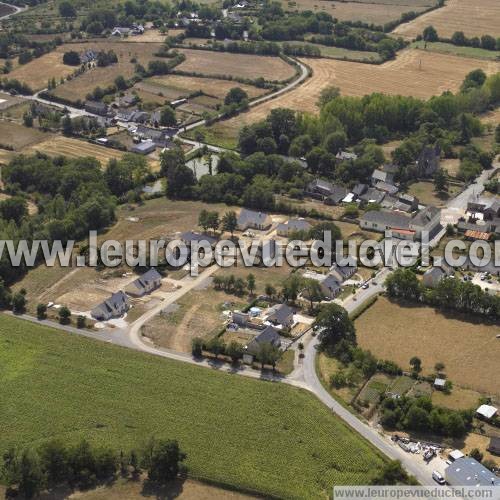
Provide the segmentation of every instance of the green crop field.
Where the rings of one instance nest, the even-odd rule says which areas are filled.
[[[411,47],[420,49],[424,49],[428,51],[455,55],[464,57],[484,59],[487,60],[498,60],[500,57],[500,51],[493,51],[475,47],[457,46],[450,43],[438,42],[431,42],[417,41],[412,44]]]
[[[363,439],[348,428],[312,395],[284,384],[257,381],[168,360],[79,337],[7,316],[0,316],[0,419],[2,426],[0,437],[0,453],[12,444],[36,445],[55,436],[71,443],[84,437],[96,444],[106,444],[117,450],[138,448],[149,435],[177,439],[188,454],[188,468],[194,477],[204,478],[238,488],[244,488],[283,498],[326,498],[334,484],[364,484],[383,463],[383,458]]]

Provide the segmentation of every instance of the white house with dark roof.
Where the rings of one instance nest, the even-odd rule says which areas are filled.
[[[300,231],[308,231],[312,227],[311,224],[302,218],[297,219],[291,219],[283,223],[279,223],[276,229],[278,235],[284,237],[288,236],[293,233],[296,233]]]
[[[269,309],[266,320],[276,326],[281,326],[285,328],[290,328],[294,322],[293,318],[294,314],[294,310],[286,304],[277,304]]]
[[[250,342],[246,347],[246,350],[249,354],[254,355],[258,354],[261,344],[268,343],[277,348],[281,348],[281,338],[277,330],[271,325],[269,325],[263,330],[253,339]]]
[[[112,294],[112,296],[91,310],[91,316],[98,321],[106,321],[114,318],[118,318],[127,312],[130,306],[128,296],[122,291]]]
[[[272,224],[272,220],[270,216],[263,212],[259,212],[253,211],[242,207],[238,216],[237,223],[237,227],[240,231],[244,231],[248,229],[262,230],[266,230],[270,228]]]
[[[153,291],[161,286],[161,281],[162,277],[156,269],[152,268],[146,272],[127,286],[125,289],[126,293],[134,297],[141,297],[148,293]]]

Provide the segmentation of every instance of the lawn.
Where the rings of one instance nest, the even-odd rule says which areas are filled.
[[[0,143],[4,146],[11,146],[16,152],[24,148],[32,146],[43,141],[51,139],[53,135],[34,128],[28,128],[13,122],[4,121],[0,121]]]
[[[429,42],[420,41],[412,43],[412,47],[420,49],[424,49],[429,51],[466,57],[491,60],[498,60],[500,57],[500,51],[496,51],[488,50],[476,47],[471,47],[457,46],[450,43],[438,42]]]
[[[152,434],[162,437],[178,439],[188,456],[187,464],[193,477],[200,477],[236,488],[245,488],[281,498],[326,498],[334,484],[365,484],[383,463],[383,458],[360,436],[355,434],[313,396],[304,391],[285,385],[247,379],[155,357],[64,333],[9,317],[3,317],[0,326],[0,382],[2,386],[0,451],[11,445],[35,445],[54,437],[71,443],[84,437],[96,444],[125,450],[138,447]]]
[[[446,201],[456,195],[460,191],[461,187],[454,184],[450,184],[447,192],[437,193],[432,182],[422,181],[413,183],[409,188],[408,193],[418,198],[421,204],[440,207],[445,205]]]
[[[409,361],[413,356],[418,356],[422,361],[423,375],[434,373],[434,365],[438,362],[444,362],[446,375],[454,384],[486,394],[500,394],[500,388],[498,382],[500,378],[500,342],[495,337],[498,332],[498,325],[483,323],[476,319],[455,312],[448,316],[430,307],[401,305],[382,297],[355,321],[358,341],[361,347],[371,350],[378,358],[394,360],[404,369],[408,369]]]

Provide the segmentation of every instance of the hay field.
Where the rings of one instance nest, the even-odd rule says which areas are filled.
[[[480,36],[486,34],[496,37],[500,37],[500,2],[497,0],[447,0],[446,5],[442,8],[426,13],[412,21],[398,26],[393,32],[395,35],[413,38],[422,33],[426,26],[433,25],[436,29],[440,37],[451,37],[455,31],[463,31],[467,37]]]
[[[87,71],[83,74],[74,79],[56,87],[53,93],[57,96],[75,102],[79,100],[84,100],[87,94],[93,91],[95,87],[99,86],[103,88],[113,84],[117,76],[121,75],[129,79],[135,72],[135,62],[130,61],[134,59],[146,68],[150,60],[157,59],[154,55],[163,44],[157,43],[141,43],[107,42],[99,41],[95,42],[69,44],[58,47],[57,52],[62,62],[62,53],[68,50],[73,50],[81,52],[87,49],[102,50],[113,50],[118,57],[118,63],[105,67],[98,67]]]
[[[254,98],[264,94],[267,90],[228,80],[224,80],[205,78],[190,77],[178,75],[165,75],[167,76],[153,77],[136,85],[140,88],[142,84],[146,85],[149,83],[157,87],[160,92],[162,88],[166,88],[167,92],[172,89],[181,93],[178,95],[188,95],[193,92],[200,91],[207,95],[215,97],[219,99],[224,99],[229,90],[235,87],[239,87],[247,93],[250,98]]]
[[[58,83],[61,77],[65,78],[77,69],[73,66],[64,65],[62,60],[63,52],[70,49],[65,46],[65,50],[62,52],[58,50],[45,54],[39,58],[35,59],[24,65],[19,65],[9,74],[9,78],[16,79],[30,86],[33,91],[38,91],[47,87],[48,80],[54,78]]]
[[[41,142],[49,140],[53,137],[53,134],[41,131],[37,129],[24,127],[25,126],[12,122],[4,121],[0,121],[0,144],[11,146],[16,151],[20,151],[21,149],[29,147]]]
[[[414,3],[407,0],[386,0],[381,2],[373,1],[368,2],[358,1],[353,2],[316,0],[282,0],[283,9],[290,11],[300,11],[311,10],[316,12],[321,11],[325,12],[342,21],[360,21],[370,24],[383,25],[388,22],[399,19],[403,13],[410,11],[414,11],[418,12],[423,11],[435,3],[431,0],[418,0]]]
[[[236,77],[254,79],[261,77],[267,80],[274,81],[283,81],[293,76],[295,72],[293,67],[277,57],[219,52],[191,49],[180,49],[179,51],[186,55],[186,60],[176,68],[181,71],[196,72],[208,75],[229,75]]]
[[[62,136],[55,136],[31,146],[28,151],[22,152],[33,152],[33,150],[42,152],[48,155],[62,155],[70,158],[91,157],[95,158],[104,166],[108,163],[110,159],[120,159],[124,153],[120,151],[79,140]]]
[[[274,99],[267,101],[232,119],[216,123],[212,128],[215,136],[225,136],[234,140],[243,125],[253,123],[265,118],[271,110],[280,107],[290,108],[298,111],[314,113],[318,111],[316,103],[322,89],[330,85],[339,86],[343,95],[361,96],[375,92],[406,95],[427,99],[448,90],[457,91],[467,73],[476,68],[483,68],[489,75],[500,70],[500,62],[479,60],[428,52],[415,49],[410,49],[400,53],[396,59],[378,66],[337,60],[321,59],[303,59],[302,61],[312,68],[314,74],[297,88]]]
[[[382,297],[355,321],[358,342],[363,348],[371,350],[378,357],[395,361],[404,369],[408,368],[410,357],[417,356],[422,360],[423,374],[432,373],[436,362],[444,362],[449,379],[455,384],[483,393],[500,394],[500,363],[500,341],[494,337],[498,332],[498,326],[474,322],[454,312],[448,317],[430,307],[405,307]]]

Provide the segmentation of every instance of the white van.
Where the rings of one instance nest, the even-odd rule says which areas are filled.
[[[443,476],[437,471],[433,471],[432,476],[433,480],[435,480],[438,484],[443,485],[444,485],[446,481],[445,480]]]

